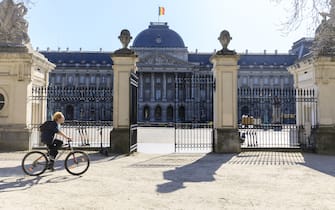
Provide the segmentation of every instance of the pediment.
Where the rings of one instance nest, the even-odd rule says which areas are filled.
[[[144,65],[190,65],[192,64],[185,61],[174,57],[166,54],[152,54],[145,57],[141,58],[140,59],[139,64]]]

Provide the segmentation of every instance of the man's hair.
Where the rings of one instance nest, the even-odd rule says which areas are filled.
[[[63,117],[64,117],[62,113],[63,112],[55,112],[53,116],[53,121],[56,121],[62,118]]]

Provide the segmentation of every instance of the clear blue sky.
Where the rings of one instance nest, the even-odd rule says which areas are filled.
[[[275,49],[283,53],[287,52],[291,47],[293,42],[304,36],[311,36],[306,29],[291,32],[285,37],[280,30],[281,24],[289,14],[285,9],[287,5],[278,5],[268,0],[146,0],[39,0],[32,0],[36,3],[31,6],[26,18],[29,22],[29,34],[33,47],[43,50],[49,47],[55,51],[59,46],[63,51],[68,47],[72,50],[80,49],[94,51],[101,48],[105,51],[113,51],[121,47],[118,37],[121,30],[125,28],[130,31],[134,39],[138,33],[147,28],[150,22],[156,22],[158,18],[158,6],[165,6],[165,15],[160,17],[160,22],[168,22],[170,28],[180,34],[189,51],[210,52],[221,47],[217,39],[220,32],[224,29],[228,30],[233,38],[229,48],[243,53],[247,48],[251,52],[261,52],[265,49],[269,52],[274,52]]]

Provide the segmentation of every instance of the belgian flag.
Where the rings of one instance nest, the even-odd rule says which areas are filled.
[[[165,8],[163,7],[159,7],[159,16],[165,15]]]

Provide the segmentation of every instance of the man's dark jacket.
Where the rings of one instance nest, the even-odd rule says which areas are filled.
[[[48,145],[52,144],[54,137],[55,134],[59,132],[58,125],[55,121],[46,121],[40,126],[41,136],[41,141],[46,144]]]

